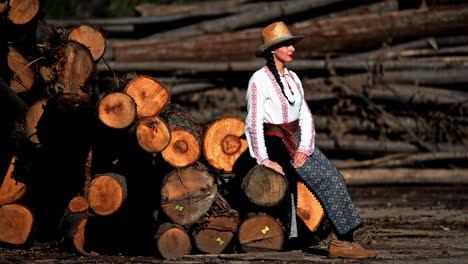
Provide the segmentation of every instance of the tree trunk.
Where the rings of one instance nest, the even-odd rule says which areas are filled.
[[[89,205],[93,212],[99,215],[109,215],[115,213],[121,207],[125,200],[127,196],[127,186],[125,177],[121,175],[113,173],[108,173],[106,174],[102,174],[96,175],[95,179],[90,183],[89,191],[88,196]]]
[[[302,220],[311,232],[315,232],[320,224],[324,216],[324,211],[320,203],[312,192],[301,182],[297,182],[297,211],[296,209],[297,214]]]
[[[92,57],[94,61],[98,61],[104,54],[106,47],[106,40],[103,33],[100,30],[93,26],[87,25],[79,25],[74,27],[68,32],[67,39],[75,41],[84,45],[90,50]]]
[[[0,188],[0,206],[5,204],[14,203],[21,199],[26,193],[27,187],[24,183],[18,182],[13,176],[15,166],[16,158],[14,155],[11,160],[10,165],[4,178]]]
[[[129,82],[126,87],[125,92],[129,95],[134,99],[137,106],[137,116],[142,117],[153,116],[159,114],[170,101],[170,95],[168,90],[163,84],[156,80],[150,77],[146,76],[138,76]]]
[[[171,138],[171,134],[168,126],[164,120],[158,116],[152,116],[148,117],[145,117],[139,120],[136,125],[136,135],[139,145],[145,150],[150,153],[155,154],[162,151],[169,145]]]
[[[205,131],[203,137],[203,153],[208,163],[215,168],[222,170],[225,172],[231,172],[236,161],[239,157],[248,147],[247,140],[239,138],[244,134],[244,121],[235,117],[224,117],[213,122]]]
[[[265,166],[257,165],[250,169],[248,173],[243,179],[242,185],[242,189],[245,194],[252,203],[256,205],[263,206],[272,206],[277,205],[285,198],[288,188],[288,182],[286,177]]]
[[[208,173],[206,168],[199,166],[193,166],[174,170],[164,177],[161,187],[161,210],[175,223],[184,226],[190,225],[196,222],[209,211],[217,193],[217,185],[215,184],[213,176]]]
[[[136,113],[137,111],[135,102],[132,97],[124,93],[120,93],[111,93],[102,98],[98,106],[98,116],[100,121],[109,127],[118,129],[125,128],[132,124],[136,118]]]
[[[171,132],[171,139],[169,144],[162,152],[163,159],[172,166],[177,168],[181,168],[189,166],[199,160],[201,153],[201,136],[203,133],[202,127],[195,120],[191,114],[179,107],[173,104],[168,104],[161,114],[161,116],[167,123]]]
[[[341,172],[349,184],[357,185],[364,184],[440,184],[468,184],[468,169],[424,169],[402,168],[397,168],[395,169],[367,169],[341,170]]]
[[[155,236],[156,244],[159,253],[163,258],[168,259],[173,259],[180,258],[191,253],[192,247],[190,238],[188,234],[183,227],[175,224],[169,223],[165,223],[160,226]]]
[[[33,216],[30,210],[26,207],[22,205],[13,203],[11,204],[7,204],[0,206],[0,241],[6,243],[13,245],[21,245],[25,243],[31,233],[34,220]]]
[[[265,214],[261,214],[249,218],[243,221],[243,222],[240,226],[238,236],[239,242],[243,250],[247,252],[264,251],[278,251],[283,249],[284,237],[284,231],[282,226],[279,221],[270,216]]]

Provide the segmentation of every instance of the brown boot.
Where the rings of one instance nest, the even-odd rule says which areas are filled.
[[[374,258],[377,256],[377,252],[373,250],[369,250],[362,247],[356,242],[350,242],[333,239],[329,246],[329,257],[333,257],[350,258],[355,259],[370,258]]]

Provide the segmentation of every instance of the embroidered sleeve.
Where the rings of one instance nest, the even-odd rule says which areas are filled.
[[[258,88],[258,83],[251,80],[247,92],[246,96],[247,104],[247,116],[245,122],[245,132],[249,147],[250,155],[257,160],[257,163],[261,165],[265,165],[269,163],[268,155],[266,149],[263,131],[264,104],[265,98],[262,93]]]
[[[313,153],[315,145],[315,128],[313,119],[312,114],[305,99],[303,88],[301,82],[294,72],[294,80],[301,94],[302,100],[299,116],[299,124],[301,128],[301,138],[299,146],[298,151],[302,152],[310,156]]]

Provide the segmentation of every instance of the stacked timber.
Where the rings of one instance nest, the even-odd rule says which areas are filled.
[[[0,139],[5,150],[0,157],[0,242],[19,246],[34,238],[63,240],[72,250],[87,256],[102,254],[151,254],[170,259],[196,253],[213,254],[285,250],[285,223],[278,213],[285,208],[291,186],[297,190],[297,216],[312,233],[323,221],[324,214],[319,202],[305,186],[264,167],[254,165],[244,137],[245,95],[248,80],[252,72],[265,65],[262,59],[253,59],[253,51],[261,44],[260,33],[264,26],[276,20],[286,20],[295,34],[308,35],[297,46],[296,60],[289,66],[301,76],[307,100],[314,116],[318,145],[343,173],[349,183],[467,183],[467,93],[463,87],[467,80],[466,55],[468,5],[456,0],[437,1],[415,8],[404,1],[303,1],[218,1],[208,4],[193,4],[160,14],[131,18],[44,22],[37,15],[38,1],[7,1],[0,2],[0,27],[7,29],[0,39],[0,108],[5,115]],[[110,40],[111,27],[130,24],[138,28],[139,39]],[[147,5],[141,10],[150,13],[152,5]],[[163,23],[173,27],[154,27]]]

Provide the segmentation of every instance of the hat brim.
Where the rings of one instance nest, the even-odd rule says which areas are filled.
[[[304,37],[305,36],[299,36],[287,35],[275,39],[265,43],[258,48],[257,49],[254,54],[258,57],[262,57],[264,52],[264,51],[273,46],[283,42],[293,40],[296,42]]]

